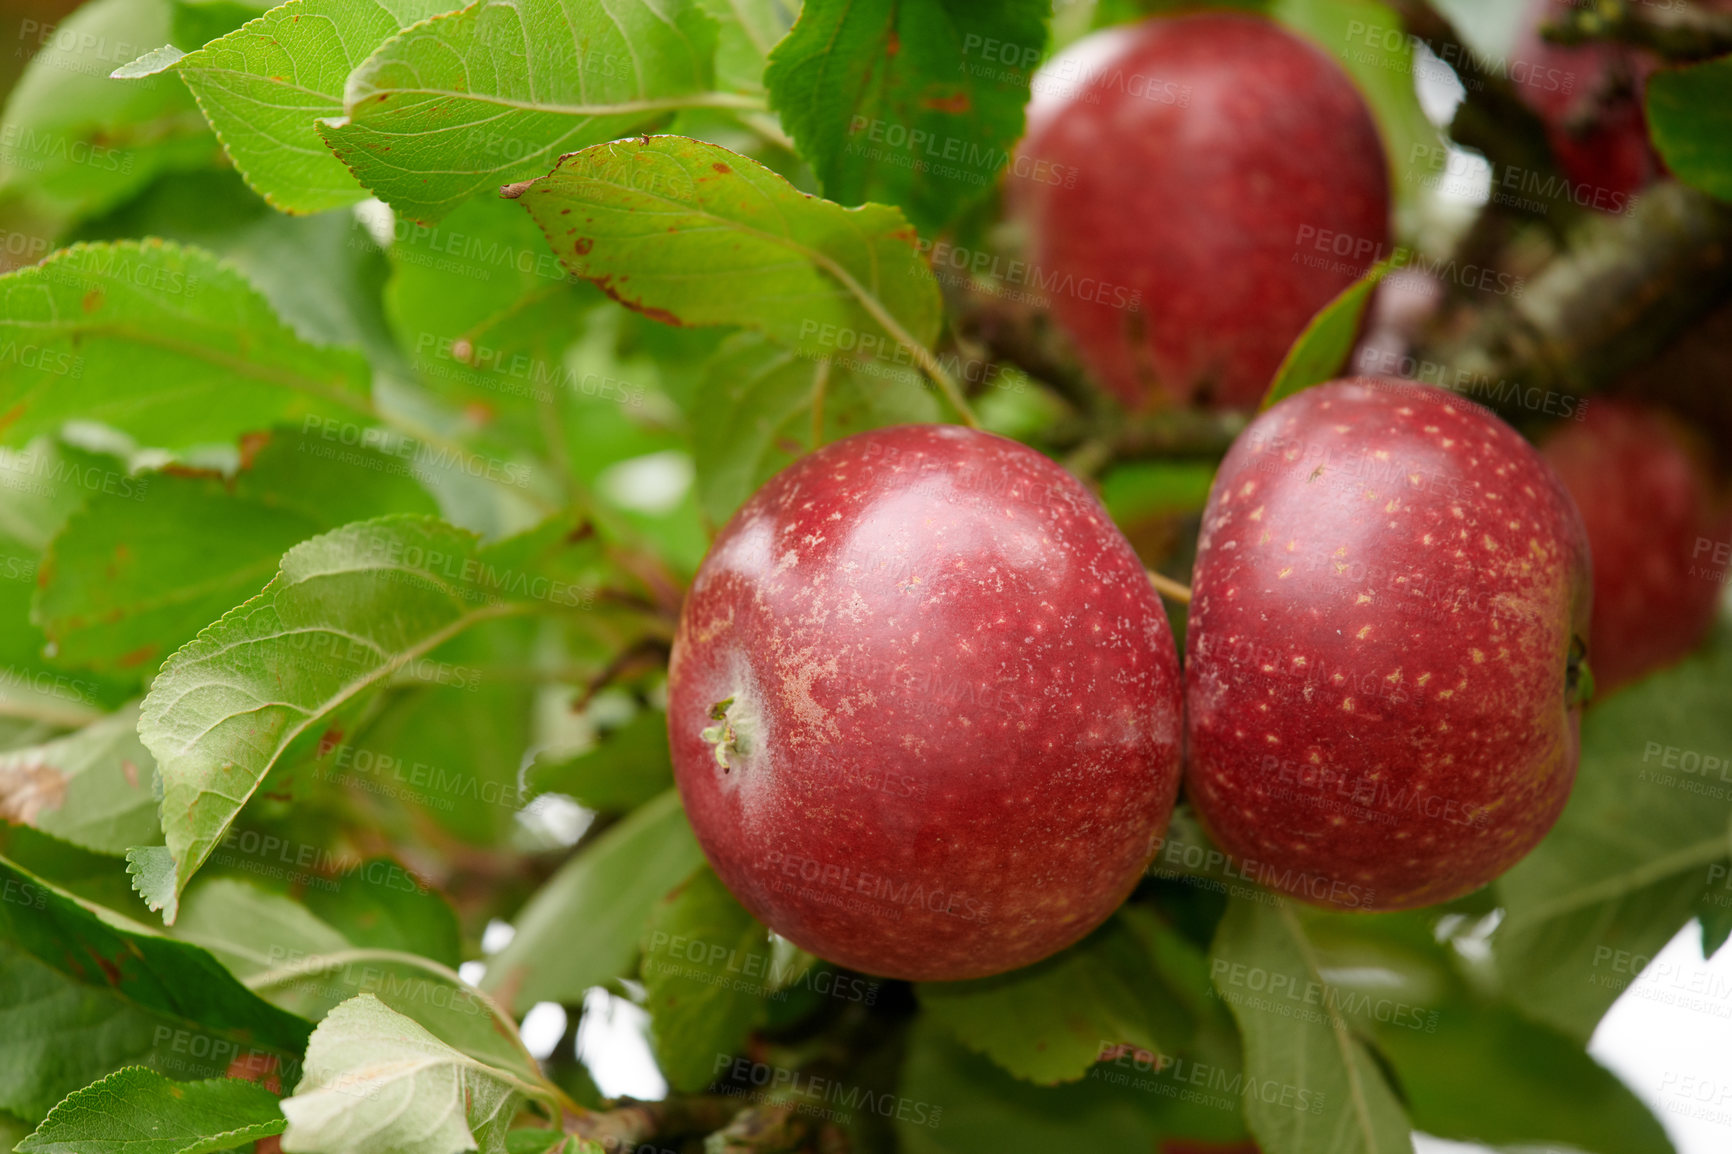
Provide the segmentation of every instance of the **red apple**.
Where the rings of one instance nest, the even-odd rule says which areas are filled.
[[[1181,699],[1177,654],[1162,607],[1130,546],[1082,484],[1034,450],[989,434],[945,426],[908,426],[853,435],[802,459],[769,481],[725,526],[686,596],[670,667],[668,724],[677,782],[697,838],[722,881],[765,924],[821,958],[880,976],[925,980],[974,978],[1029,964],[1072,944],[1102,922],[1132,890],[1166,825],[1177,788]]]
[[[1586,405],[1581,422],[1567,424],[1544,444],[1542,451],[1580,507],[1594,559],[1592,635],[1594,680],[1602,693],[1672,663],[1695,648],[1714,624],[1732,528],[1698,447],[1663,415],[1622,402],[1595,400]]]
[[[1567,46],[1546,41],[1539,32],[1543,23],[1571,9],[1570,0],[1533,0],[1525,10],[1511,56],[1509,78],[1520,98],[1541,117],[1560,169],[1573,186],[1571,198],[1585,207],[1614,212],[1624,211],[1631,197],[1661,173],[1661,166],[1648,138],[1642,102],[1644,84],[1658,63],[1652,54],[1618,43],[1599,41]]]
[[[1567,46],[1543,39],[1541,25],[1582,6],[1582,0],[1532,0],[1524,10],[1506,72],[1519,97],[1541,117],[1559,167],[1572,185],[1571,196],[1580,206],[1613,213],[1626,211],[1633,196],[1666,171],[1648,135],[1644,107],[1646,81],[1663,62],[1655,53],[1630,45],[1602,39]],[[1694,0],[1699,8],[1732,12],[1732,0]]]
[[[1258,402],[1291,343],[1315,313],[1389,250],[1389,180],[1385,155],[1369,109],[1353,83],[1323,51],[1266,20],[1248,15],[1206,14],[1153,20],[1092,35],[1053,59],[1035,79],[1027,132],[1011,169],[1006,198],[1029,234],[1030,283],[1041,290],[1098,380],[1132,406],[1147,403],[1157,387],[1172,399],[1246,408]]]
[[[1187,641],[1187,790],[1208,831],[1238,862],[1239,875],[1321,905],[1368,911],[1409,908],[1457,898],[1497,877],[1540,841],[1566,802],[1578,760],[1579,663],[1585,648],[1591,592],[1588,546],[1574,502],[1539,454],[1502,421],[1472,402],[1429,386],[1361,379],[1315,386],[1255,419],[1230,450],[1214,482],[1200,534]]]

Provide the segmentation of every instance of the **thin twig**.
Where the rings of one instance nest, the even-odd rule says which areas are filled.
[[[1151,569],[1145,571],[1152,586],[1164,597],[1188,605],[1192,600],[1192,590],[1188,587]]]

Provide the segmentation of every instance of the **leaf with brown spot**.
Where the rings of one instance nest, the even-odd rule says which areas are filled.
[[[581,264],[565,257],[566,245],[554,244],[568,268],[633,309],[669,324],[743,326],[811,356],[912,363],[911,346],[929,347],[939,331],[941,304],[936,282],[909,237],[907,220],[882,204],[850,209],[803,194],[773,170],[719,146],[678,136],[657,136],[647,144],[615,141],[566,156],[552,173],[524,188],[517,197],[552,243],[564,234],[566,210],[582,210],[587,217]],[[730,180],[712,178],[717,164],[730,167]]]
[[[38,814],[44,809],[58,809],[63,802],[67,791],[65,775],[45,762],[35,763],[29,759],[9,756],[0,765],[0,818],[19,824],[34,825]]]
[[[135,703],[74,733],[37,746],[0,754],[0,818],[36,828],[94,852],[121,856],[129,847],[161,841],[149,773],[141,775],[138,767],[155,765],[136,735],[137,707]]]

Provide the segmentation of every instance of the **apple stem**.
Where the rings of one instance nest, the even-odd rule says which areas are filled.
[[[1192,592],[1190,587],[1173,580],[1151,569],[1145,571],[1149,581],[1159,594],[1169,599],[1188,605],[1192,599]]]

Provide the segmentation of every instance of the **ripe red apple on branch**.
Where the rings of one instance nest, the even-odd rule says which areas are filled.
[[[1402,909],[1449,900],[1491,881],[1531,849],[1558,818],[1575,775],[1591,588],[1585,530],[1569,494],[1532,446],[1487,410],[1438,388],[1364,379],[1317,386],[1278,404],[1250,425],[1223,461],[1203,517],[1187,637],[1187,789],[1205,826],[1247,878],[1319,904],[1355,910]]]
[[[685,810],[710,861],[731,892],[763,923],[822,958],[878,975],[922,980],[973,978],[1029,964],[1070,945],[1103,921],[1134,888],[1168,819],[1179,781],[1180,687],[1177,654],[1164,612],[1130,546],[1083,485],[1033,449],[987,434],[949,426],[909,426],[851,436],[804,458],[769,481],[725,526],[687,595],[670,666],[668,730]]]
[[[1009,207],[1027,228],[1031,261],[1052,288],[1050,309],[1100,383],[1131,405],[1147,404],[1158,390],[1171,399],[1238,408],[1255,406],[1290,345],[1314,314],[1387,252],[1390,178],[1376,127],[1360,91],[1325,52],[1266,20],[1246,15],[1208,14],[1156,19],[1091,35],[1055,58],[1037,76],[1016,172],[1065,173],[1065,180],[1012,179],[1006,188]]]

